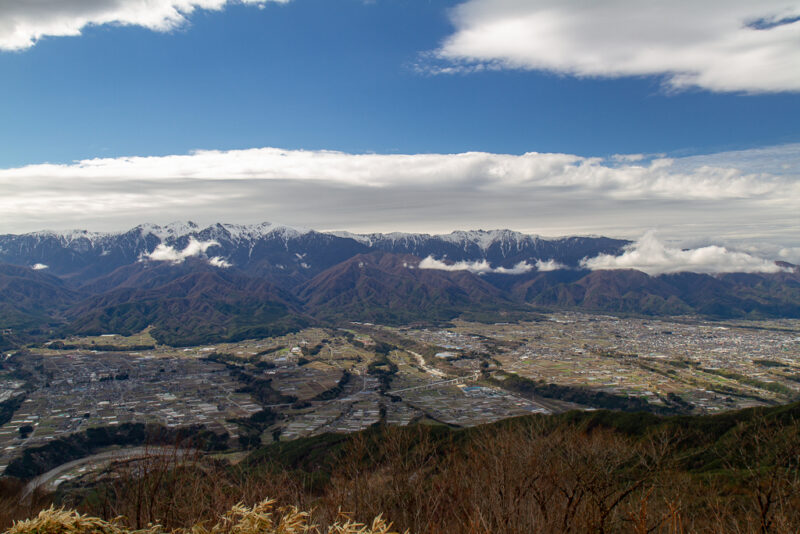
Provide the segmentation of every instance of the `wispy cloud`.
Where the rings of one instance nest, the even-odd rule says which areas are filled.
[[[453,272],[458,271],[466,271],[478,274],[496,273],[499,274],[522,274],[535,268],[526,262],[520,262],[511,268],[499,267],[493,268],[487,260],[473,261],[461,261],[449,264],[441,260],[428,256],[419,263],[417,268],[422,269],[440,270]]]
[[[422,64],[434,72],[463,72],[492,68],[533,69],[583,77],[662,76],[670,89],[698,87],[712,91],[765,92],[800,91],[800,49],[797,45],[800,34],[800,5],[794,0],[726,0],[674,0],[659,2],[628,0],[585,2],[581,0],[469,0],[451,11],[456,30],[433,55],[439,61],[430,61],[430,55],[423,57]]]
[[[286,3],[290,0],[35,0],[6,0],[0,3],[0,50],[20,50],[32,47],[44,36],[78,36],[85,27],[111,24],[123,26],[139,26],[155,31],[164,32],[178,28],[186,24],[190,15],[198,9],[221,10],[227,5],[235,3],[250,4],[262,7],[269,2]]]
[[[616,256],[605,254],[592,258],[584,259],[581,263],[583,267],[595,270],[624,269],[635,269],[651,275],[657,275],[669,273],[688,272],[712,274],[737,272],[756,273],[773,273],[785,270],[772,261],[739,251],[732,251],[725,247],[714,245],[687,250],[668,246],[659,240],[653,232],[649,232],[627,248],[622,255]]]

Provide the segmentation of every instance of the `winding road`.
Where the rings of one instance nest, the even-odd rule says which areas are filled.
[[[159,456],[175,456],[180,459],[190,453],[194,453],[193,449],[175,449],[175,447],[161,446],[137,447],[108,451],[99,453],[65,463],[30,480],[26,485],[22,493],[21,500],[25,500],[38,488],[43,487],[50,490],[54,489],[53,482],[61,475],[77,467],[90,464],[108,462],[116,460],[127,460]]]

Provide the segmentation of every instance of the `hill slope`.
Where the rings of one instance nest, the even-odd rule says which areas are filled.
[[[299,289],[298,295],[310,312],[319,318],[387,323],[446,320],[452,318],[469,309],[495,308],[499,306],[512,304],[500,291],[475,275],[466,271],[452,272],[418,269],[419,258],[413,256],[384,253],[371,253],[354,257],[321,273]]]
[[[192,272],[184,266],[174,272],[167,266],[156,266],[151,278],[136,275],[126,279],[128,284],[88,298],[74,306],[68,312],[70,332],[81,334],[97,334],[107,332],[131,334],[153,325],[152,335],[158,342],[174,345],[188,345],[220,340],[236,340],[282,334],[307,325],[308,321],[297,308],[291,296],[264,280],[259,280],[220,270],[211,271],[201,266],[198,272]],[[138,286],[132,280],[141,282]]]
[[[142,225],[122,233],[43,232],[21,235],[0,235],[0,272],[0,328],[14,330],[12,337],[4,333],[3,346],[9,346],[9,339],[43,335],[62,323],[65,333],[128,333],[152,324],[155,336],[163,342],[187,343],[265,335],[308,324],[307,314],[321,321],[361,321],[391,323],[447,320],[467,312],[477,319],[497,320],[500,312],[504,320],[534,309],[565,308],[605,312],[656,315],[698,315],[727,318],[800,317],[800,269],[784,263],[785,272],[766,274],[733,273],[716,276],[688,273],[653,276],[634,270],[588,271],[581,267],[583,258],[621,252],[628,241],[597,237],[546,239],[507,230],[455,232],[442,235],[329,233],[264,223],[250,226],[217,224],[204,228],[192,223],[176,223],[168,226]],[[423,258],[433,269],[418,269]]]

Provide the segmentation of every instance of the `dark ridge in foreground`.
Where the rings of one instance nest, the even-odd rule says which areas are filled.
[[[391,427],[380,424],[352,435],[330,434],[267,445],[235,465],[203,455],[186,455],[118,464],[103,476],[81,478],[62,484],[56,496],[42,497],[31,508],[8,507],[4,521],[32,515],[54,501],[106,520],[119,517],[117,527],[142,528],[158,523],[158,532],[205,532],[200,525],[214,522],[239,501],[250,507],[272,497],[276,506],[295,505],[311,511],[309,520],[325,529],[335,523],[343,510],[351,520],[367,523],[379,514],[401,532],[547,533],[556,532],[796,532],[800,525],[800,402],[780,407],[751,409],[710,416],[658,416],[644,413],[598,412],[570,412],[555,416],[528,416],[462,430],[438,426]],[[4,487],[7,503],[13,502],[13,483],[9,480]],[[221,529],[217,532],[251,532]]]

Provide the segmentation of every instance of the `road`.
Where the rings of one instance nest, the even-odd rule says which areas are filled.
[[[473,375],[469,375],[425,384],[390,391],[393,394],[417,390],[432,389],[444,385],[459,384],[469,380],[474,381],[478,380],[479,376],[479,372],[475,372]]]
[[[156,456],[172,456],[177,454],[179,458],[196,451],[189,449],[180,449],[176,451],[175,447],[160,446],[156,447],[138,447],[102,452],[63,464],[34,478],[27,483],[21,497],[22,501],[33,493],[37,488],[54,489],[51,485],[59,476],[77,467],[87,464],[106,462],[122,459],[126,460]]]

